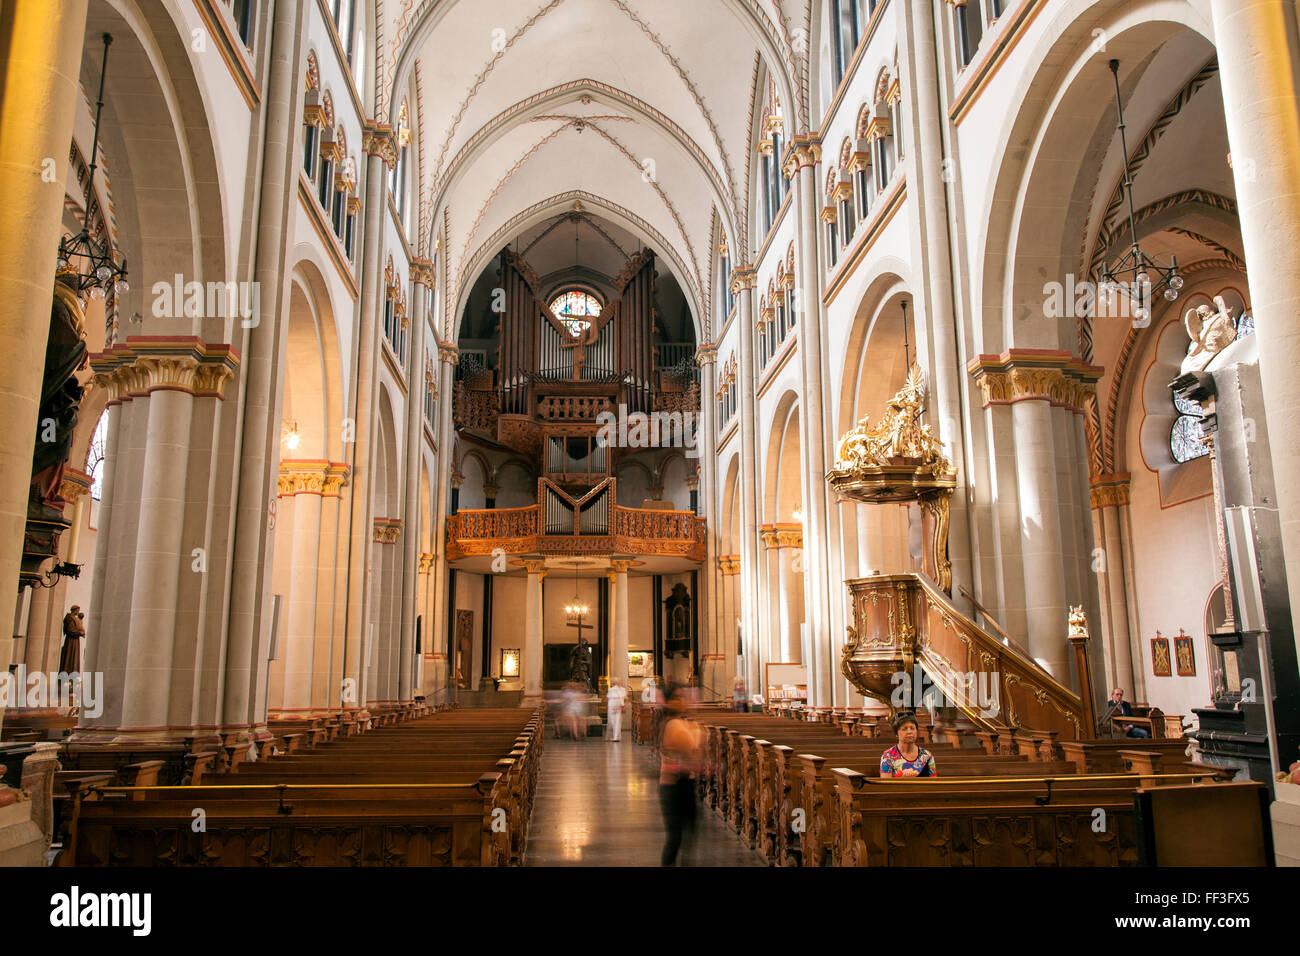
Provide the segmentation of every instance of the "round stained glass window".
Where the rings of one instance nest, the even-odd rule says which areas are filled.
[[[600,314],[601,306],[598,300],[588,293],[578,290],[571,290],[556,297],[550,304],[550,309],[555,316],[575,338],[591,325],[591,320]]]

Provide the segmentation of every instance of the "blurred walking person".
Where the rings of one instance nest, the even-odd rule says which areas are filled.
[[[620,741],[621,725],[625,701],[628,693],[627,688],[623,686],[621,678],[616,677],[611,680],[607,693],[607,704],[609,735],[610,741]]]
[[[693,840],[696,821],[697,804],[695,792],[695,776],[701,769],[703,757],[703,729],[687,717],[691,703],[686,688],[679,687],[674,689],[667,701],[667,715],[661,739],[660,801],[665,823],[666,839],[661,861],[662,866],[674,866],[683,847],[689,852]]]

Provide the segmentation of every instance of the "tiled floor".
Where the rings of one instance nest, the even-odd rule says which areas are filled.
[[[583,741],[546,739],[525,854],[525,866],[659,866],[665,833],[658,798],[658,775],[651,749],[637,744],[626,735],[617,743],[591,737]],[[713,811],[699,805],[695,846],[678,861],[689,866],[762,866],[762,862]]]

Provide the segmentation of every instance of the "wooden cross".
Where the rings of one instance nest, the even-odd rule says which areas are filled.
[[[577,623],[570,622],[565,626],[577,628],[578,632],[579,643],[581,643],[583,631],[585,629],[594,629],[594,625],[588,625],[583,623],[583,614],[577,614]]]

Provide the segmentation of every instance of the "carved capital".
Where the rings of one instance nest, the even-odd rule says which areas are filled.
[[[782,164],[782,170],[787,179],[792,179],[797,172],[806,168],[813,169],[821,160],[821,145],[819,141],[807,136],[797,136],[791,140]]]
[[[70,468],[65,468],[62,481],[59,490],[59,496],[69,504],[73,504],[90,490],[93,480],[91,476],[78,470]]]
[[[718,567],[723,576],[733,576],[739,574],[740,570],[740,555],[719,555],[717,558]]]
[[[524,558],[521,562],[528,574],[531,575],[535,574],[544,575],[545,571],[545,560],[540,558]]]
[[[1103,371],[1100,367],[1088,364],[1064,351],[1028,349],[1013,349],[998,355],[980,355],[967,365],[982,393],[984,407],[1033,400],[1042,401],[1083,414],[1095,392],[1095,386]]]
[[[739,294],[745,290],[755,288],[757,281],[757,271],[751,267],[737,267],[731,272],[730,289],[733,294]]]
[[[401,519],[383,518],[375,518],[373,525],[373,536],[372,540],[376,543],[382,543],[389,544],[396,543],[402,531],[403,523]]]
[[[1090,481],[1090,494],[1091,506],[1094,510],[1109,507],[1127,506],[1130,502],[1129,489],[1131,477],[1129,473],[1118,473],[1093,477]]]
[[[419,562],[418,571],[419,574],[427,574],[431,572],[436,556],[434,553],[420,552],[418,558]]]
[[[618,574],[626,574],[631,567],[638,563],[635,559],[613,558],[610,562],[612,570]]]
[[[239,354],[228,344],[209,345],[196,337],[162,338],[134,336],[104,352],[90,356],[94,385],[109,391],[111,401],[124,401],[144,396],[155,390],[180,390],[199,397],[212,396],[223,399],[226,384],[233,380],[239,361]]]
[[[438,353],[440,361],[453,367],[458,365],[459,359],[459,351],[458,346],[440,343],[438,346]]]
[[[313,494],[323,496],[325,492],[326,480],[331,466],[328,461],[306,460],[281,460],[277,482],[277,492],[279,497],[288,497],[300,494]]]
[[[703,345],[698,347],[695,355],[695,359],[698,366],[702,367],[708,365],[716,364],[717,354],[718,351],[716,345]]]
[[[765,547],[769,550],[777,550],[787,548],[799,549],[803,548],[802,533],[802,525],[796,524],[776,523],[761,526],[760,531],[760,537]]]
[[[395,134],[392,126],[371,121],[366,121],[363,126],[362,139],[362,148],[366,154],[381,157],[389,170],[395,168],[398,160],[398,153]]]
[[[418,258],[411,262],[409,270],[410,277],[413,282],[424,286],[427,290],[432,291],[435,287],[435,271],[432,261],[428,259]]]

